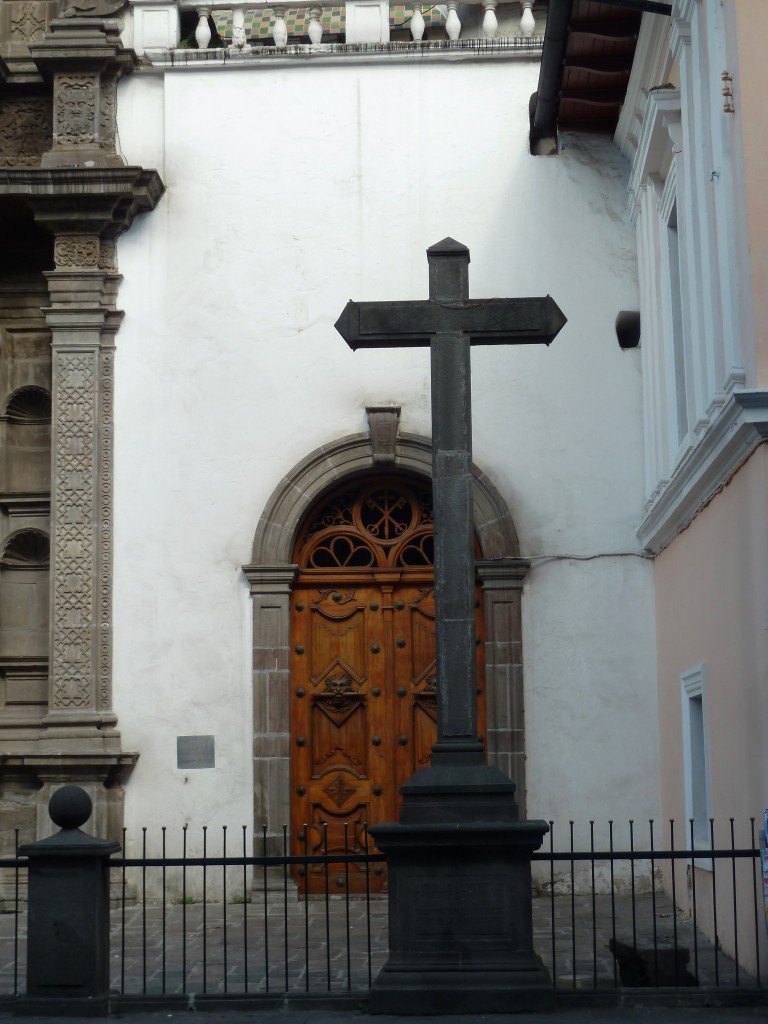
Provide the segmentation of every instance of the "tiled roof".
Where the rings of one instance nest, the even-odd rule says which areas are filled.
[[[622,105],[631,69],[642,15],[639,11],[591,0],[574,0],[569,28],[569,37],[563,64],[558,123],[561,128],[614,132]]]

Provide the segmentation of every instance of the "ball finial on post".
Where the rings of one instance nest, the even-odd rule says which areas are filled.
[[[52,796],[49,802],[49,814],[53,822],[63,830],[70,830],[79,828],[86,823],[92,812],[92,801],[87,792],[77,785],[66,785],[57,790]]]

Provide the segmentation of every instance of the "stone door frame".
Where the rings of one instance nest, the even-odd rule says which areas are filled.
[[[329,490],[344,481],[377,470],[413,474],[431,481],[432,441],[419,435],[401,434],[394,444],[393,458],[383,468],[370,433],[359,433],[325,444],[308,455],[277,486],[266,505],[255,533],[251,563],[243,567],[253,598],[253,720],[254,816],[259,850],[261,826],[267,825],[267,853],[282,853],[284,826],[290,819],[290,598],[299,570],[291,560],[297,532],[308,510]],[[519,556],[519,543],[511,515],[499,492],[480,469],[473,467],[475,529],[483,555],[476,567],[484,598],[488,742],[488,760],[506,772],[517,782],[521,817],[525,815],[525,765],[521,615],[522,584],[531,563]]]

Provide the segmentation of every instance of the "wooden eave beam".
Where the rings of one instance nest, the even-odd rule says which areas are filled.
[[[579,36],[587,36],[616,41],[634,41],[637,37],[637,26],[634,22],[630,23],[623,21],[586,21],[571,22],[570,29],[570,37]]]
[[[590,103],[604,103],[613,105],[622,103],[624,96],[624,89],[596,89],[582,88],[566,89],[561,90],[561,102],[568,101]]]
[[[591,2],[643,13],[660,14],[670,16],[672,11],[672,7],[670,3],[665,0],[591,0]]]
[[[623,75],[627,78],[631,71],[631,64],[626,55],[613,56],[609,58],[597,57],[593,55],[574,55],[568,57],[565,68],[566,71],[573,71],[599,75]]]

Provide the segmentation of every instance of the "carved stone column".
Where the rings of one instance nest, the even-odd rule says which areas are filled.
[[[51,304],[44,312],[51,331],[53,358],[52,517],[51,560],[53,571],[49,708],[46,725],[74,728],[79,737],[83,726],[98,726],[100,742],[108,743],[116,719],[111,709],[111,611],[113,368],[114,337],[123,314],[114,308],[118,277],[114,269],[114,242],[102,242],[97,234],[57,235],[54,250],[56,269],[47,274]]]
[[[117,838],[122,824],[122,782],[139,754],[123,751],[112,706],[111,654],[112,632],[112,514],[113,346],[122,314],[116,307],[118,282],[115,241],[137,215],[154,209],[165,188],[156,171],[127,165],[116,146],[116,82],[137,63],[135,53],[121,46],[119,22],[101,17],[65,17],[46,22],[57,4],[0,2],[0,77],[15,87],[0,101],[0,236],[48,287],[39,312],[51,336],[52,385],[51,588],[47,709],[29,728],[12,730],[0,714],[3,749],[3,807],[24,801],[24,832],[47,829],[43,803],[62,782],[83,783],[93,799],[93,829]],[[27,55],[8,46],[22,33]],[[120,0],[105,0],[97,9],[113,10]],[[34,219],[35,246],[27,243]],[[55,270],[49,271],[52,240]],[[34,822],[34,794],[40,814]]]

